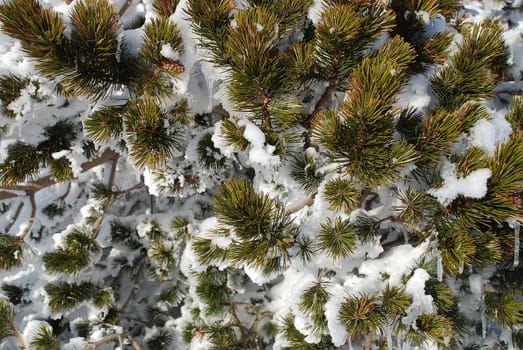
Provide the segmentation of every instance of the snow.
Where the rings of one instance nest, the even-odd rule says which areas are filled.
[[[179,60],[179,53],[173,49],[171,45],[168,42],[167,44],[163,44],[161,49],[160,54],[164,57],[175,61],[178,60]]]
[[[129,161],[128,155],[116,141],[110,146],[121,154],[116,179],[119,188],[132,187],[142,176],[147,189],[121,196],[105,214],[98,240],[107,254],[93,256],[94,261],[78,279],[92,281],[103,286],[121,285],[116,302],[119,306],[135,287],[134,276],[122,271],[120,259],[125,258],[129,264],[140,262],[142,249],[148,245],[147,233],[153,228],[150,219],[157,219],[169,238],[165,245],[178,247],[175,233],[168,229],[171,219],[182,214],[190,219],[189,236],[210,239],[219,248],[228,249],[233,238],[213,234],[213,229],[221,225],[212,211],[212,197],[220,183],[252,169],[254,188],[282,201],[289,209],[308,197],[291,177],[288,160],[275,154],[275,147],[268,144],[264,133],[247,112],[234,110],[225,89],[229,71],[205,61],[209,52],[197,46],[186,11],[189,1],[181,0],[170,20],[180,28],[185,49],[183,54],[162,43],[160,54],[165,58],[182,61],[185,70],[174,83],[175,102],[187,98],[192,115],[209,113],[220,104],[245,130],[243,135],[250,145],[244,153],[227,144],[221,129],[223,121],[203,125],[190,124],[181,152],[167,162],[165,169],[136,169]],[[300,294],[322,274],[330,275],[328,289],[331,295],[325,307],[328,330],[335,345],[346,349],[360,346],[355,339],[353,345],[338,317],[339,307],[347,296],[356,296],[360,293],[379,293],[386,285],[403,286],[414,301],[402,323],[413,326],[419,314],[435,312],[432,297],[425,293],[425,284],[430,277],[426,270],[419,268],[419,261],[428,255],[436,260],[436,279],[449,284],[455,292],[468,285],[443,274],[442,258],[427,241],[416,245],[412,242],[385,249],[383,243],[409,234],[396,223],[385,222],[380,226],[384,236],[358,246],[350,256],[335,262],[323,254],[316,254],[308,264],[293,256],[286,271],[266,276],[260,270],[247,266],[238,267],[248,283],[234,289],[234,300],[263,301],[265,309],[274,313],[274,322],[291,311],[295,317],[294,325],[310,344],[319,342],[319,337],[311,331],[311,322],[298,308]],[[81,165],[87,161],[82,148],[83,137],[78,137],[72,147],[53,153],[54,160],[64,157],[71,161],[74,177],[68,195],[62,198],[68,188],[66,182],[37,191],[37,216],[32,234],[40,238],[26,238],[30,250],[24,255],[24,267],[0,273],[1,282],[27,287],[24,297],[28,302],[17,305],[17,320],[26,343],[46,319],[65,317],[63,322],[86,317],[94,322],[103,319],[105,310],[99,310],[85,303],[70,311],[50,312],[44,287],[49,281],[63,280],[74,281],[74,277],[46,274],[41,263],[42,255],[63,245],[63,238],[76,226],[88,225],[92,212],[100,212],[101,205],[88,196],[93,183],[108,180],[110,164],[105,164],[83,173]],[[79,125],[95,107],[82,98],[66,98],[56,93],[54,83],[38,76],[34,69],[35,62],[24,56],[19,42],[0,33],[0,74],[12,73],[38,80],[42,102],[31,97],[37,90],[31,83],[7,107],[18,115],[16,119],[0,116],[0,126],[9,125],[8,129],[0,131],[0,162],[5,160],[7,147],[18,140],[33,144],[43,141],[42,129],[61,120],[69,120]],[[504,37],[510,49],[511,59],[510,80],[499,85],[497,100],[483,102],[492,118],[479,120],[459,141],[459,153],[474,145],[492,156],[500,143],[507,141],[513,130],[505,119],[507,96],[520,93],[523,67],[523,23],[517,14],[511,14],[512,28],[505,28]],[[321,223],[338,216],[353,222],[361,213],[383,218],[396,214],[390,208],[401,204],[394,195],[395,187],[384,186],[374,190],[379,197],[370,210],[358,209],[348,214],[333,212],[323,195],[326,181],[339,175],[331,164],[322,164],[322,170],[328,173],[312,204],[291,215],[303,235],[316,242]],[[184,326],[193,322],[194,308],[205,311],[206,305],[195,293],[196,275],[209,267],[200,263],[189,238],[180,248],[178,270],[163,286],[183,285],[187,296],[179,310],[180,316],[164,324],[176,334],[176,348],[207,349],[212,346],[207,335],[193,336],[190,344],[184,344],[180,337]],[[454,165],[447,161],[441,173],[444,180],[441,187],[428,190],[441,204],[447,205],[459,196],[477,199],[484,197],[490,169],[479,169],[464,177],[458,176]],[[482,321],[482,337],[492,345],[494,335],[487,332],[488,321],[484,312],[479,312],[490,272],[472,269],[467,281],[471,292],[459,298],[459,310],[476,322]],[[425,115],[435,106],[428,81],[439,67],[432,66],[424,73],[410,76],[394,107],[415,107]],[[143,318],[145,305],[154,305],[166,310],[166,304],[157,303],[159,285],[149,269],[137,276],[137,291],[130,308],[122,315]],[[26,196],[5,202],[10,205],[5,211],[0,202],[0,231],[14,221],[9,233],[20,233],[27,227],[32,205]],[[213,144],[229,161],[227,170],[214,172],[200,167],[196,146],[205,132],[211,132]],[[501,14],[503,1],[464,1],[467,22],[475,22]],[[117,220],[131,227],[131,236],[142,245],[133,251],[123,243],[114,243],[111,238],[110,220]],[[151,0],[133,3],[121,21],[125,22],[137,16],[144,16],[147,24],[155,15]],[[143,37],[143,28],[120,31],[119,40],[125,40],[129,53],[138,54]],[[418,11],[417,15],[424,20],[426,35],[432,35],[450,28],[441,15],[431,18],[427,12]],[[85,348],[85,338],[67,338],[62,333],[61,349],[78,350]],[[507,222],[514,231],[514,267],[519,265],[519,222],[514,219]],[[323,0],[314,0],[307,14],[314,24],[318,24],[324,4]],[[66,15],[73,5],[67,5],[61,0],[42,0],[44,5]],[[52,203],[62,206],[65,213],[54,218],[44,215],[43,208]],[[189,169],[201,178],[197,186],[188,189],[185,171]],[[129,91],[119,90],[100,105],[130,98]],[[312,101],[317,101],[324,87],[321,82],[311,89]],[[289,346],[281,335],[276,335],[273,349]],[[91,339],[101,338],[108,331],[97,325]],[[317,159],[325,161],[325,150],[309,148]],[[181,193],[173,193],[167,188],[177,181],[183,186]],[[222,272],[231,267],[230,262],[214,263]],[[15,218],[16,209],[21,200],[25,204],[19,217]],[[11,339],[0,345],[0,349],[8,349],[15,342]],[[392,348],[392,336],[386,328],[387,348]],[[385,33],[371,46],[376,47],[389,37]],[[455,51],[460,38],[458,33],[450,49]],[[498,339],[510,339],[510,332],[504,331]],[[406,176],[414,169],[413,164],[401,173]],[[394,185],[403,188],[412,185],[400,181]],[[410,350],[415,348],[405,341],[401,348]],[[203,321],[222,321],[216,318],[202,316]],[[415,349],[435,349],[433,343]],[[258,32],[266,29],[260,24],[253,24]],[[126,1],[118,0],[115,4],[119,9]],[[515,0],[511,6],[521,6],[522,0]],[[213,112],[210,119],[216,120],[222,117]],[[238,25],[232,19],[231,28]],[[49,174],[47,169],[38,176]]]
[[[412,325],[420,314],[429,314],[435,311],[432,296],[425,294],[425,282],[430,279],[430,276],[426,270],[419,268],[414,271],[412,276],[405,285],[405,292],[412,297],[412,303],[407,310],[407,315],[402,320],[403,323],[407,325]]]
[[[435,197],[436,197],[441,204],[446,205],[450,203],[460,195],[470,198],[474,198],[478,199],[484,197],[487,191],[487,181],[492,174],[490,170],[486,168],[473,171],[466,177],[457,177],[454,165],[446,163],[447,166],[442,169],[441,175],[444,180],[443,186],[435,189],[431,189],[427,192]]]

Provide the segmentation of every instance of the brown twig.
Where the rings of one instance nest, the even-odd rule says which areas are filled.
[[[4,200],[13,198],[18,197],[24,195],[28,195],[35,193],[44,188],[45,188],[59,183],[50,176],[47,176],[25,185],[5,186],[0,186],[0,200]],[[104,163],[118,158],[119,154],[112,150],[108,149],[99,157],[90,161],[86,162],[81,165],[82,173],[87,171],[95,167]],[[25,192],[22,194],[16,193],[11,191],[18,191]]]
[[[304,125],[307,130],[305,136],[305,144],[304,148],[306,149],[312,145],[312,143],[310,139],[311,135],[311,129],[317,116],[319,112],[325,108],[329,101],[336,87],[336,84],[332,82],[327,87],[316,104],[313,110],[307,117],[305,121]]]
[[[306,198],[305,200],[290,208],[285,212],[287,213],[285,214],[290,215],[300,210],[306,206],[311,206],[314,202],[315,198],[315,194],[311,196]]]
[[[30,196],[31,208],[32,208],[30,217],[29,222],[21,235],[19,236],[20,240],[24,240],[25,238],[30,232],[34,223],[36,217],[37,207],[35,197],[35,193],[31,193]]]
[[[12,328],[13,334],[16,339],[17,344],[20,348],[21,350],[25,350],[26,348],[24,341],[22,336],[16,327],[13,326]]]
[[[132,3],[132,0],[127,0],[127,1],[122,7],[119,11],[119,17],[122,17],[128,9]]]
[[[123,333],[116,333],[114,334],[108,335],[103,338],[98,340],[94,342],[89,342],[88,347],[93,350],[100,346],[110,342],[117,341],[121,342],[124,338],[129,340],[135,350],[142,350],[142,348],[136,340],[131,336],[127,334]]]
[[[141,188],[145,186],[144,182],[142,181],[127,189],[113,192],[110,194],[117,195],[121,195],[126,194],[133,191]]]
[[[5,231],[8,234],[13,225],[17,220],[20,215],[21,211],[25,204],[23,201],[21,201],[15,213],[15,215],[11,222],[6,226]]]

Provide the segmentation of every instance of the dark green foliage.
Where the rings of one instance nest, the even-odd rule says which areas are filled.
[[[286,65],[278,49],[279,40],[274,16],[263,7],[241,9],[235,15],[235,25],[230,27],[226,47],[227,53],[230,57],[231,71],[227,86],[228,95],[235,109],[253,113],[251,119],[255,122],[266,132],[270,131],[274,128],[285,131],[299,120],[302,107],[296,99],[286,95],[292,90],[293,84],[286,74]]]
[[[250,144],[243,136],[245,130],[245,126],[238,125],[237,121],[229,119],[224,119],[221,125],[222,131],[224,135],[226,141],[228,145],[232,145],[233,146],[240,151],[244,151],[248,148]]]
[[[60,350],[60,345],[58,340],[53,333],[52,328],[48,325],[42,325],[36,334],[32,338],[29,344],[33,350]]]
[[[326,317],[325,316],[325,305],[330,297],[330,293],[327,290],[328,283],[324,281],[318,281],[306,289],[305,289],[301,295],[298,305],[299,310],[306,316],[312,320],[312,330],[313,334],[323,337],[323,333],[328,330]]]
[[[179,238],[183,238],[188,239],[191,235],[189,231],[189,226],[190,222],[188,218],[184,216],[176,216],[172,221],[170,227],[175,233]]]
[[[21,303],[22,301],[23,296],[25,292],[24,289],[21,288],[15,285],[10,284],[6,284],[4,283],[1,288],[3,292],[8,299],[11,304],[17,305]]]
[[[170,241],[160,240],[156,240],[151,242],[148,248],[148,255],[151,261],[158,269],[157,273],[160,280],[167,279],[175,270],[177,263],[178,248],[175,244]]]
[[[132,70],[137,68],[126,57],[125,47],[117,39],[119,27],[118,16],[113,7],[107,0],[98,1],[90,0],[83,0],[76,3],[70,17],[72,28],[69,51],[74,54],[74,62],[69,62],[71,66],[70,71],[65,74],[65,78],[61,80],[62,87],[69,91],[82,94],[94,99],[103,98],[114,87],[120,84],[129,85],[131,79],[137,74]]]
[[[195,237],[192,241],[193,248],[196,255],[198,256],[200,263],[205,264],[210,264],[214,262],[222,262],[227,260],[228,256],[228,251],[220,247],[213,243],[211,239],[208,239],[200,237]],[[217,233],[221,235],[226,235],[229,233],[224,230],[218,230]]]
[[[155,100],[149,97],[144,97],[130,102],[124,113],[124,120],[127,139],[130,141],[130,155],[138,167],[142,168],[146,167],[153,168],[164,165],[168,159],[173,156],[175,149],[180,148],[180,136],[178,131],[173,124],[171,127],[166,126],[166,121],[170,121],[169,114],[162,110]]]
[[[354,339],[367,336],[370,337],[378,332],[383,326],[383,320],[378,302],[378,296],[374,295],[360,294],[359,296],[346,298],[343,303],[342,303],[338,312],[338,320],[344,325],[349,336]]]
[[[4,298],[0,298],[0,344],[6,338],[14,335],[13,325],[15,313],[15,308],[8,300]]]
[[[52,153],[58,152],[62,150],[69,149],[73,141],[76,137],[76,131],[73,125],[68,121],[60,121],[52,126],[46,127],[43,134],[46,138],[46,139],[38,144],[37,149],[41,153],[46,156],[47,159],[51,158]]]
[[[229,55],[225,46],[226,41],[229,31],[229,26],[232,16],[232,12],[236,5],[235,0],[191,0],[188,2],[187,13],[191,19],[192,31],[200,37],[200,45],[210,50],[213,62],[221,64],[227,62]]]
[[[39,172],[40,167],[40,163],[42,159],[41,155],[34,146],[18,141],[15,143],[7,147],[7,157],[4,162],[0,164],[0,184],[7,186],[13,186],[23,181]]]
[[[476,102],[466,102],[452,111],[439,108],[429,114],[425,120],[421,122],[420,131],[417,138],[416,147],[421,157],[421,162],[438,162],[442,156],[449,156],[452,150],[450,145],[456,141],[461,134],[465,133],[480,119],[489,118],[489,114],[482,105]]]
[[[333,223],[330,219],[321,225],[321,230],[318,237],[321,243],[321,249],[325,251],[326,254],[335,260],[339,260],[346,257],[353,252],[356,246],[355,234],[353,226],[349,222],[338,217]]]
[[[152,350],[158,350],[169,349],[174,340],[174,336],[169,330],[164,328],[161,328],[156,330],[153,334],[148,337],[145,342],[146,344],[146,348]]]
[[[318,164],[314,157],[304,152],[297,155],[291,160],[291,171],[290,175],[308,194],[312,194],[316,193],[319,185],[322,182],[325,175],[324,173],[318,170]]]
[[[393,32],[401,36],[406,41],[412,45],[416,52],[416,60],[412,64],[414,69],[420,70],[424,70],[427,65],[435,63],[443,63],[447,57],[447,49],[451,42],[452,36],[448,30],[428,36],[426,26],[430,24],[425,21],[430,20],[435,18],[439,11],[440,0],[411,0],[407,1],[397,0],[390,1],[390,7],[394,11],[396,25]],[[452,10],[452,6],[449,5],[443,8],[448,14]],[[428,18],[423,17],[420,13],[426,13]]]
[[[73,327],[76,333],[79,337],[88,338],[93,330],[93,326],[91,322],[87,319],[83,319],[73,324]]]
[[[445,344],[447,338],[453,336],[453,324],[451,320],[436,313],[430,314],[421,314],[416,321],[416,328],[410,327],[407,332],[407,338],[416,345],[420,345],[428,340],[436,342],[438,344]]]
[[[437,200],[423,192],[410,189],[403,191],[399,191],[398,196],[404,206],[400,207],[394,207],[391,209],[399,211],[397,215],[397,219],[409,226],[419,225],[423,222],[425,218],[433,216],[440,207],[440,205]]]
[[[372,58],[366,58],[353,70],[349,86],[348,95],[341,106],[339,112],[330,111],[322,112],[313,128],[313,136],[330,154],[332,161],[338,163],[341,170],[351,175],[357,181],[367,188],[385,184],[397,179],[402,168],[418,158],[414,148],[403,141],[393,141],[393,129],[392,106],[395,95],[400,89],[403,83],[404,74],[400,66],[392,60],[377,56]]]
[[[83,282],[78,284],[74,284],[65,282],[54,282],[46,285],[45,290],[47,293],[49,298],[48,303],[49,307],[52,312],[58,312],[56,311],[71,309],[80,303],[85,301],[92,300],[95,305],[99,307],[105,306],[108,301],[107,298],[111,298],[111,294],[107,291],[100,289],[91,283],[87,282]]]
[[[401,319],[401,317],[405,316],[408,308],[412,304],[412,299],[402,288],[398,287],[391,286],[387,284],[387,286],[379,297],[379,300],[381,304],[381,312],[393,323],[398,323]]]
[[[199,160],[200,165],[206,168],[211,169],[222,169],[225,165],[226,159],[214,145],[212,139],[213,133],[206,133],[198,143],[197,149]]]
[[[440,313],[446,313],[450,312],[454,305],[455,301],[454,293],[450,287],[446,283],[440,282],[435,279],[429,279],[425,284],[425,293],[432,296],[435,305]]]
[[[458,226],[455,226],[451,223],[445,223],[443,221],[438,229],[438,246],[442,259],[442,263],[445,271],[452,275],[454,275],[458,273],[463,265],[471,263],[475,253],[476,249],[475,243],[469,232]]]
[[[123,128],[123,122],[122,113],[125,109],[125,105],[117,105],[119,106],[104,107],[95,111],[95,112],[89,115],[83,124],[85,133],[89,138],[98,143],[104,143],[116,140],[122,136]]]
[[[229,304],[231,300],[231,292],[227,286],[227,271],[221,271],[214,267],[210,267],[198,276],[198,282],[196,286],[196,294],[206,303],[206,307],[205,311],[207,315],[222,315],[227,311],[230,306]]]
[[[334,86],[340,85],[339,90],[345,89],[348,77],[352,69],[362,57],[363,50],[381,34],[391,29],[393,20],[392,12],[384,8],[379,3],[359,2],[346,2],[342,4],[334,4],[326,6],[317,27],[315,36],[314,73]]]
[[[347,178],[338,177],[327,182],[325,186],[324,197],[328,201],[330,205],[329,209],[337,211],[343,210],[347,213],[356,208],[360,201],[362,195]]]
[[[215,206],[215,213],[220,223],[233,227],[238,238],[231,243],[229,259],[236,264],[244,263],[253,267],[263,269],[267,273],[281,270],[285,267],[290,257],[289,251],[297,234],[297,228],[286,213],[283,204],[271,198],[265,193],[256,193],[251,183],[240,177],[238,180],[232,180],[220,186],[214,198]]]
[[[485,295],[485,311],[487,316],[498,323],[507,328],[510,328],[523,322],[523,303],[515,296],[511,294],[503,292],[487,292]]]
[[[299,332],[294,325],[294,315],[288,314],[282,319],[281,323],[278,328],[279,333],[283,334],[285,338],[289,343],[288,347],[284,348],[290,350],[327,350],[334,349],[329,336],[324,336],[321,341],[317,344],[312,343],[308,343],[305,339],[306,336]]]
[[[23,263],[24,244],[23,240],[18,237],[13,235],[0,233],[0,271],[8,270],[14,268],[18,267]]]
[[[179,0],[154,0],[153,3],[153,7],[155,11],[159,16],[164,17],[168,17],[172,15],[174,13],[179,2]]]
[[[458,51],[451,59],[450,63],[439,70],[437,74],[431,80],[431,87],[441,106],[451,110],[457,108],[467,101],[487,99],[493,96],[495,85],[505,75],[508,68],[508,51],[503,39],[503,29],[497,23],[485,22],[481,25],[475,24],[465,30],[463,34],[463,39],[458,47]]]
[[[47,271],[54,274],[62,272],[69,274],[77,274],[91,262],[91,254],[96,252],[100,249],[97,241],[93,238],[91,232],[77,228],[76,228],[64,238],[64,246],[59,248],[52,252],[48,252],[43,256],[42,260]]]
[[[162,46],[167,44],[170,45],[173,50],[183,54],[183,43],[180,32],[178,29],[176,24],[164,17],[156,18],[144,26],[144,40],[141,47],[142,54],[146,60],[158,66],[160,66],[167,59],[161,55]]]
[[[522,96],[514,96],[512,100],[512,105],[509,111],[506,116],[506,120],[510,122],[512,127],[513,131],[517,133],[523,133],[523,100]]]
[[[468,176],[472,172],[479,169],[486,168],[488,164],[487,161],[487,156],[484,151],[477,147],[471,147],[463,154],[457,157],[456,162],[456,173],[464,177]]]
[[[141,46],[141,54],[145,60],[144,64],[150,66],[149,69],[152,73],[151,77],[144,76],[143,82],[141,88],[141,92],[152,96],[156,96],[161,98],[173,96],[173,89],[170,80],[177,77],[179,73],[183,72],[185,69],[179,60],[175,61],[165,57],[161,54],[162,46],[168,45],[181,56],[184,50],[182,37],[176,24],[167,17],[159,17],[146,24],[144,30],[144,40]]]
[[[373,241],[376,237],[380,236],[380,225],[381,221],[375,217],[364,213],[359,215],[358,215],[353,225],[354,232],[356,236],[362,243],[369,242]]]
[[[14,101],[20,96],[21,90],[25,88],[29,83],[29,79],[23,78],[13,74],[9,74],[0,76],[0,98],[2,106],[2,111],[7,117],[14,118],[17,116],[14,112],[7,108],[10,103]]]
[[[0,6],[0,17],[3,31],[11,36],[20,40],[24,51],[31,57],[37,61],[36,68],[45,76],[52,79],[60,79],[59,83],[61,92],[67,95],[84,95],[95,101],[106,96],[115,87],[123,84],[129,86],[135,85],[139,70],[138,65],[126,54],[125,45],[119,43],[117,37],[119,28],[118,17],[112,5],[106,0],[101,1],[87,0],[76,2],[70,15],[71,29],[70,38],[64,35],[65,25],[59,14],[50,9],[45,9],[35,0],[12,0]],[[25,28],[23,32],[18,29]]]
[[[64,33],[65,25],[60,16],[55,12],[49,9],[42,8],[37,0],[11,0],[4,3],[0,6],[0,19],[2,23],[1,29],[7,34],[21,41],[23,50],[25,53],[34,58],[43,60],[37,64],[37,69],[41,69],[57,56],[63,54],[63,45],[65,41]],[[19,30],[24,27],[23,31]]]

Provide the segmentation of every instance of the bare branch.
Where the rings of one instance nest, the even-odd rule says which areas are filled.
[[[12,227],[12,226],[17,220],[20,215],[21,211],[25,204],[23,201],[21,201],[15,213],[15,215],[11,222],[6,226],[5,231],[6,233],[10,233],[9,232]]]
[[[0,186],[0,196],[0,200],[4,200],[13,198],[24,195],[30,195],[31,193],[35,193],[40,190],[58,183],[58,182],[49,176],[47,176],[25,185],[5,186]],[[87,171],[95,167],[104,163],[118,158],[119,154],[111,149],[107,149],[100,157],[84,163],[81,165],[82,173]],[[25,193],[21,194],[12,191],[21,191]]]
[[[36,217],[37,207],[35,197],[35,193],[31,193],[30,196],[31,208],[32,208],[30,217],[29,222],[24,230],[24,232],[18,237],[22,240],[29,234],[33,226]]]
[[[310,206],[314,203],[315,197],[315,195],[308,197],[303,201],[292,207],[287,210],[285,214],[290,215],[300,210],[306,206]]]

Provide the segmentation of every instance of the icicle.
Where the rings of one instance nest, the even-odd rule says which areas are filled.
[[[443,278],[443,270],[442,257],[440,253],[438,251],[437,262],[437,278],[439,282],[442,282]]]
[[[350,335],[348,338],[348,342],[349,350],[354,350],[352,344]]]
[[[390,324],[386,329],[386,334],[387,340],[388,350],[392,350],[393,349],[392,336],[392,330]]]
[[[460,274],[462,274],[464,269],[464,262],[465,261],[461,260],[458,272]]]

